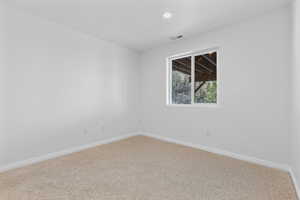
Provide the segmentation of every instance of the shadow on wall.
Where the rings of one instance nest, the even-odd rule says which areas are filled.
[[[127,49],[105,41],[99,40],[83,34],[75,32],[65,27],[30,15],[18,10],[0,4],[2,17],[0,27],[1,45],[0,50],[1,64],[0,68],[2,79],[0,98],[1,108],[1,153],[0,166],[13,162],[80,145],[130,132],[136,131],[137,125],[137,114],[136,110],[137,94],[136,70],[137,64],[137,54]]]

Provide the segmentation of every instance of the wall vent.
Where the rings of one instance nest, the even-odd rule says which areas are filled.
[[[183,35],[176,35],[178,36],[173,36],[169,38],[172,40],[177,40],[183,38]]]

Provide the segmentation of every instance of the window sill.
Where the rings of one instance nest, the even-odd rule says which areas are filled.
[[[167,107],[182,108],[219,108],[222,106],[219,104],[166,104]]]

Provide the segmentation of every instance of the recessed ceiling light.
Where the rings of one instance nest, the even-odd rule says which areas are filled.
[[[164,12],[163,15],[164,20],[165,19],[169,19],[172,18],[172,13],[170,12]]]

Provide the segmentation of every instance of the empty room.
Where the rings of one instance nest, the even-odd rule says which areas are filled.
[[[299,200],[300,196],[300,0],[72,0],[0,0],[0,200]]]

